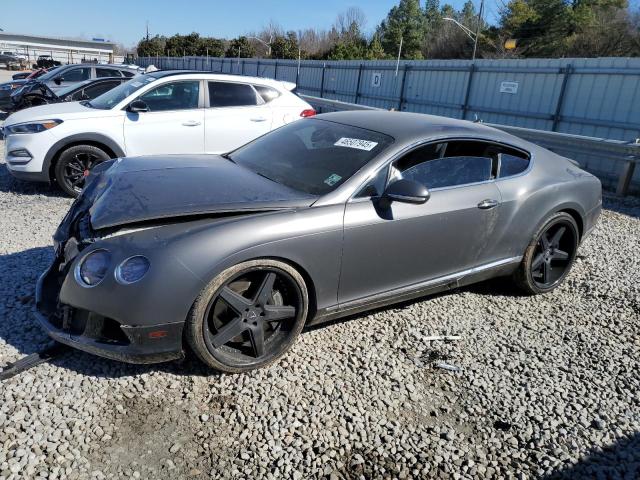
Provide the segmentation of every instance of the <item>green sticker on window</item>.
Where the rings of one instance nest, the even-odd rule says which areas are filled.
[[[334,173],[324,180],[324,183],[330,186],[332,186],[339,182],[342,178],[342,177]]]

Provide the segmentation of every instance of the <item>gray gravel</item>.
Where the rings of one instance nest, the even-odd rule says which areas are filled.
[[[575,268],[563,288],[538,298],[518,296],[508,281],[495,281],[307,331],[284,359],[272,367],[243,375],[211,375],[193,359],[150,367],[130,366],[75,351],[0,384],[0,480],[24,478],[354,478],[613,478],[640,478],[640,201],[607,199],[600,225],[582,247]],[[11,180],[0,160],[0,366],[42,348],[48,340],[32,318],[34,282],[51,257],[50,236],[71,202],[51,188],[23,184]],[[422,341],[429,335],[462,335],[460,341]],[[433,368],[440,360],[462,368],[459,373]]]

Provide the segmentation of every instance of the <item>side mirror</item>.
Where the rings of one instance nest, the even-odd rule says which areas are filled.
[[[58,86],[59,85],[64,81],[63,77],[59,76],[54,78],[54,84],[55,82]]]
[[[127,110],[130,112],[134,113],[147,112],[150,110],[148,105],[143,101],[138,99],[133,101],[128,105]]]
[[[392,182],[387,187],[383,195],[383,197],[391,201],[416,204],[423,204],[429,199],[430,194],[427,188],[422,184],[412,180],[405,179],[401,179]]]

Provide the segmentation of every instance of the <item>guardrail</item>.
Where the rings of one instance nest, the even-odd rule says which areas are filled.
[[[640,162],[640,139],[629,142],[568,134],[488,123],[492,127],[497,128],[566,156],[579,162],[582,167],[600,177],[604,173],[596,168],[589,168],[589,158],[597,158],[600,162],[605,161],[616,162],[622,167],[615,181],[616,195],[627,196],[633,187],[640,187],[634,180],[635,165]],[[375,107],[306,95],[299,95],[316,108],[322,111],[364,110],[382,110]],[[610,180],[610,175],[606,175],[606,180]]]

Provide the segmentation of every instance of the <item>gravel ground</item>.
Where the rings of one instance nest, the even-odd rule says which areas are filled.
[[[357,317],[305,332],[287,357],[270,368],[242,375],[211,375],[194,360],[144,367],[117,363],[75,351],[0,383],[0,480],[24,478],[329,478],[333,479],[404,478],[640,478],[640,201],[607,198],[599,227],[583,245],[574,270],[562,288],[541,297],[520,297],[504,279]],[[23,184],[11,179],[0,159],[0,366],[43,348],[48,339],[32,318],[34,282],[51,257],[51,234],[71,203],[53,188]],[[460,334],[459,342],[423,341],[426,335]],[[434,368],[434,362],[444,359],[462,369],[456,373]]]

